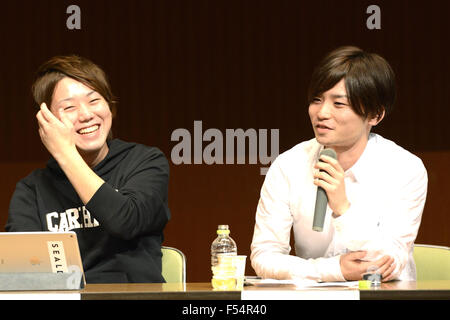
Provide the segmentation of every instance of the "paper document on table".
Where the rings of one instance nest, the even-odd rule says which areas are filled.
[[[245,285],[266,286],[294,285],[298,288],[303,288],[326,287],[347,287],[351,288],[354,287],[358,287],[358,281],[353,281],[331,282],[319,282],[312,280],[295,280],[291,279],[287,280],[267,279],[261,279],[247,278],[245,281]]]
[[[360,299],[357,281],[345,282],[319,282],[312,280],[286,280],[264,279],[246,279],[247,287],[242,291],[241,300],[358,300]]]
[[[349,288],[358,287],[358,281],[344,281],[340,282],[321,282],[309,283],[297,282],[295,283],[297,287],[347,287]]]

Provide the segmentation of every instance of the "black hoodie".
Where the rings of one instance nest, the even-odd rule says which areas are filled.
[[[156,282],[164,282],[161,272],[161,246],[163,239],[163,230],[170,217],[168,205],[168,191],[169,165],[167,159],[159,149],[138,144],[125,142],[116,139],[108,142],[109,150],[108,154],[94,169],[95,173],[105,181],[88,203],[84,206],[73,187],[56,161],[51,158],[46,168],[33,171],[30,175],[18,182],[10,203],[9,214],[6,230],[11,232],[26,231],[74,231],[77,235],[87,283]]]

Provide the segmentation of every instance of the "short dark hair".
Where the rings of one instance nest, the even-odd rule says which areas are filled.
[[[112,92],[106,76],[103,70],[91,61],[85,58],[75,55],[63,55],[53,57],[44,63],[38,68],[35,81],[32,86],[32,91],[33,97],[38,107],[44,102],[50,108],[53,95],[56,84],[65,77],[68,77],[78,81],[97,92],[105,99],[114,115],[117,102]]]
[[[335,86],[342,79],[344,79],[349,102],[354,112],[364,118],[370,117],[373,118],[381,115],[383,111],[387,114],[390,113],[394,105],[396,96],[395,75],[389,63],[383,58],[377,54],[365,52],[358,47],[350,46],[344,46],[336,49],[326,55],[316,68],[313,73],[308,90],[308,103],[311,103],[314,99]]]

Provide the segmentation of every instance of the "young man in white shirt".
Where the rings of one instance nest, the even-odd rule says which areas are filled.
[[[284,279],[307,279],[319,281],[335,281],[358,280],[372,267],[377,268],[384,282],[395,279],[416,280],[416,275],[413,257],[413,244],[418,232],[427,192],[427,174],[421,160],[393,142],[371,132],[372,127],[377,125],[392,109],[395,99],[395,85],[394,74],[388,63],[377,54],[367,53],[356,47],[341,47],[328,54],[314,71],[308,92],[309,112],[315,138],[301,143],[280,155],[274,162],[266,175],[257,209],[251,256],[252,265],[258,275],[265,278]],[[324,188],[328,198],[328,203],[323,232],[312,231],[317,186]],[[325,147],[334,149],[337,154],[337,160],[324,156],[318,162],[319,154]],[[295,239],[295,256],[290,254],[290,238],[292,228]]]

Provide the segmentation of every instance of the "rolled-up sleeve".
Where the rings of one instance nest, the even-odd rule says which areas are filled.
[[[426,170],[419,158],[413,162],[409,162],[405,169],[397,172],[397,174],[390,184],[385,186],[383,192],[384,196],[381,200],[372,195],[371,201],[364,197],[360,197],[351,201],[351,207],[345,214],[332,220],[335,231],[335,236],[341,243],[345,247],[352,251],[365,250],[369,253],[364,260],[374,260],[384,255],[389,255],[394,258],[396,267],[393,273],[393,279],[410,280],[411,269],[402,276],[403,269],[408,266],[408,262],[412,257],[413,244],[417,236],[426,199],[428,179]]]

